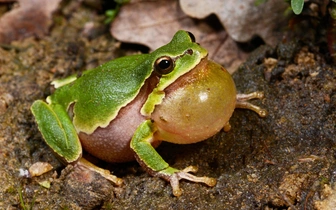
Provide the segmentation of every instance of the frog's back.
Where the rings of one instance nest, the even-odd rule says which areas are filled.
[[[89,70],[73,82],[65,85],[56,90],[50,99],[54,103],[60,104],[67,109],[70,104],[74,103],[73,111],[74,113],[74,117],[73,122],[78,132],[92,133],[98,126],[103,127],[107,126],[117,115],[120,108],[126,105],[134,99],[143,85],[145,81],[151,74],[151,69],[148,68],[150,60],[145,53],[144,55],[129,56],[117,59],[104,64],[94,69]]]

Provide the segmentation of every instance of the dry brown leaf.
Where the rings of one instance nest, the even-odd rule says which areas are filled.
[[[119,14],[112,24],[111,29],[111,34],[120,41],[142,44],[147,46],[152,50],[153,50],[169,42],[177,30],[183,29],[191,32],[195,35],[197,42],[198,42],[209,51],[209,57],[227,68],[231,73],[235,70],[247,56],[227,34],[224,30],[216,30],[210,26],[207,22],[193,19],[187,16],[180,8],[177,0],[143,1],[137,0],[125,5],[121,9]]]
[[[43,174],[48,172],[53,169],[53,166],[50,164],[46,162],[37,162],[32,165],[31,165],[29,169],[29,174],[30,172],[31,177],[39,176]]]
[[[235,41],[242,42],[247,42],[255,35],[259,35],[265,42],[271,45],[277,44],[282,37],[282,30],[286,23],[286,17],[284,13],[289,5],[283,0],[269,0],[262,4],[257,6],[255,4],[256,0],[246,0],[242,1],[232,0],[216,0],[206,1],[184,0],[180,0],[181,7],[184,12],[192,17],[199,18],[201,19],[206,17],[211,14],[216,14],[222,23],[228,33]]]
[[[0,19],[0,43],[10,43],[11,41],[21,39],[34,35],[38,37],[41,37],[48,32],[48,29],[51,23],[51,18],[52,12],[56,9],[58,5],[61,0],[19,0],[19,7],[12,10],[3,15]]]

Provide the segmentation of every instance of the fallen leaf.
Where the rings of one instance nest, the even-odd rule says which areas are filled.
[[[51,21],[52,14],[56,9],[58,5],[61,0],[18,0],[19,4],[19,8],[15,8],[8,12],[3,15],[0,19],[0,43],[4,43],[7,44],[14,40],[22,39],[30,36],[34,36],[41,37],[48,32],[48,29],[52,22]]]
[[[31,165],[29,169],[29,174],[30,172],[31,177],[39,176],[43,174],[48,172],[53,169],[52,165],[48,164],[50,163],[44,162],[37,162],[32,165]]]
[[[287,19],[284,13],[289,6],[284,0],[269,0],[262,4],[258,5],[255,4],[256,0],[246,0],[242,1],[232,0],[216,0],[206,1],[184,0],[180,0],[180,4],[183,11],[191,17],[203,19],[211,14],[216,14],[220,20],[227,32],[235,41],[242,42],[250,41],[253,36],[258,35],[267,43],[271,45],[277,44],[282,39],[282,30],[286,25]]]
[[[177,30],[183,29],[191,32],[196,36],[196,41],[208,50],[210,59],[214,60],[222,65],[232,72],[244,61],[247,56],[247,54],[238,47],[235,41],[232,40],[223,29],[224,28],[218,29],[214,28],[204,20],[198,20],[188,17],[180,8],[177,0],[162,0],[158,1],[132,1],[128,4],[122,6],[118,15],[111,26],[111,34],[117,39],[123,42],[128,42],[142,44],[147,46],[152,50],[154,50],[169,42]]]
[[[41,186],[48,189],[50,188],[50,181],[46,180],[45,181],[39,182],[38,182],[40,186]]]

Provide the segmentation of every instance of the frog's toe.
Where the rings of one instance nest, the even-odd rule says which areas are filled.
[[[179,186],[179,180],[183,179],[188,180],[192,182],[198,182],[203,183],[211,187],[216,185],[216,179],[208,177],[198,177],[191,174],[188,172],[197,172],[198,168],[194,166],[190,166],[180,171],[176,172],[170,176],[169,180],[172,187],[174,196],[180,196],[182,193],[182,191]]]
[[[116,186],[120,186],[123,184],[123,180],[122,179],[117,177],[110,173],[110,171],[103,169],[97,166],[96,166],[85,159],[81,157],[77,163],[78,166],[88,169],[95,172],[99,174],[116,185]]]
[[[189,172],[196,173],[198,171],[198,167],[194,166],[189,166],[184,169],[180,171],[182,172],[189,173]]]

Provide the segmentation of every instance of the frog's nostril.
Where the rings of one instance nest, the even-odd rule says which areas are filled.
[[[192,55],[193,54],[193,50],[192,49],[188,49],[185,53],[185,54]]]

